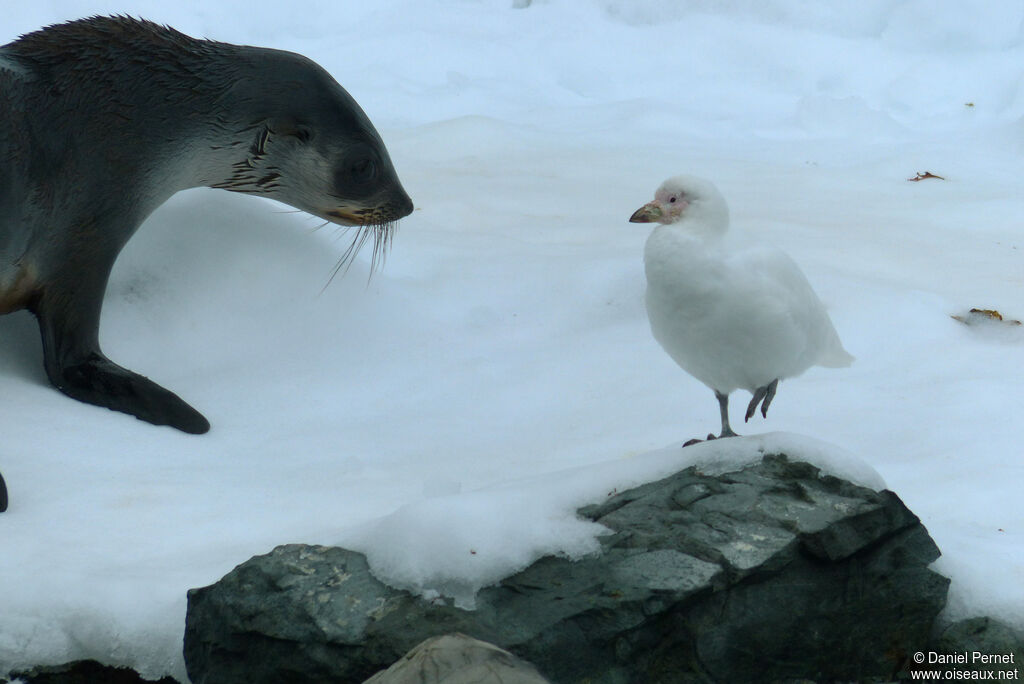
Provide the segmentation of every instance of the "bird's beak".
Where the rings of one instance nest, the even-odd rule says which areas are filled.
[[[648,203],[633,213],[629,220],[632,223],[646,223],[657,222],[663,217],[663,212],[660,206],[655,200]]]

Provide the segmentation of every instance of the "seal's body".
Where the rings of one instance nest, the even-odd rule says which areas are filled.
[[[144,219],[175,192],[200,185],[265,195],[337,224],[366,227],[387,238],[389,225],[412,211],[412,203],[401,186],[379,134],[354,100],[320,66],[295,53],[195,39],[153,23],[121,17],[96,17],[47,27],[0,48],[0,314],[26,308],[37,316],[42,334],[45,370],[52,383],[69,396],[193,433],[208,431],[208,421],[174,394],[105,358],[98,345],[98,324],[107,279],[118,253]]]

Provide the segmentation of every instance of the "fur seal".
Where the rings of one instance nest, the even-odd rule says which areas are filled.
[[[108,277],[119,252],[146,217],[179,189],[206,186],[267,196],[336,224],[359,227],[361,241],[373,234],[375,250],[386,248],[394,222],[412,212],[413,205],[401,184],[379,134],[354,99],[321,67],[301,55],[284,51],[201,40],[151,22],[118,16],[89,18],[46,27],[0,47],[0,314],[28,308],[37,318],[42,335],[45,371],[53,385],[72,398],[133,415],[142,420],[196,434],[208,431],[209,421],[175,394],[105,358],[97,342],[100,313]]]

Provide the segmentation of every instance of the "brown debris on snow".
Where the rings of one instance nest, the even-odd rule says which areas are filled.
[[[922,172],[917,172],[916,177],[906,179],[911,182],[917,182],[928,178],[934,179],[945,180],[944,177],[933,174],[928,171]]]

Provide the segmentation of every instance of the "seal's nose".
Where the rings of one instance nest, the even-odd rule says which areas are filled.
[[[414,209],[414,205],[412,200],[404,190],[400,190],[401,194],[396,203],[396,218],[398,219],[403,218],[411,214]]]

